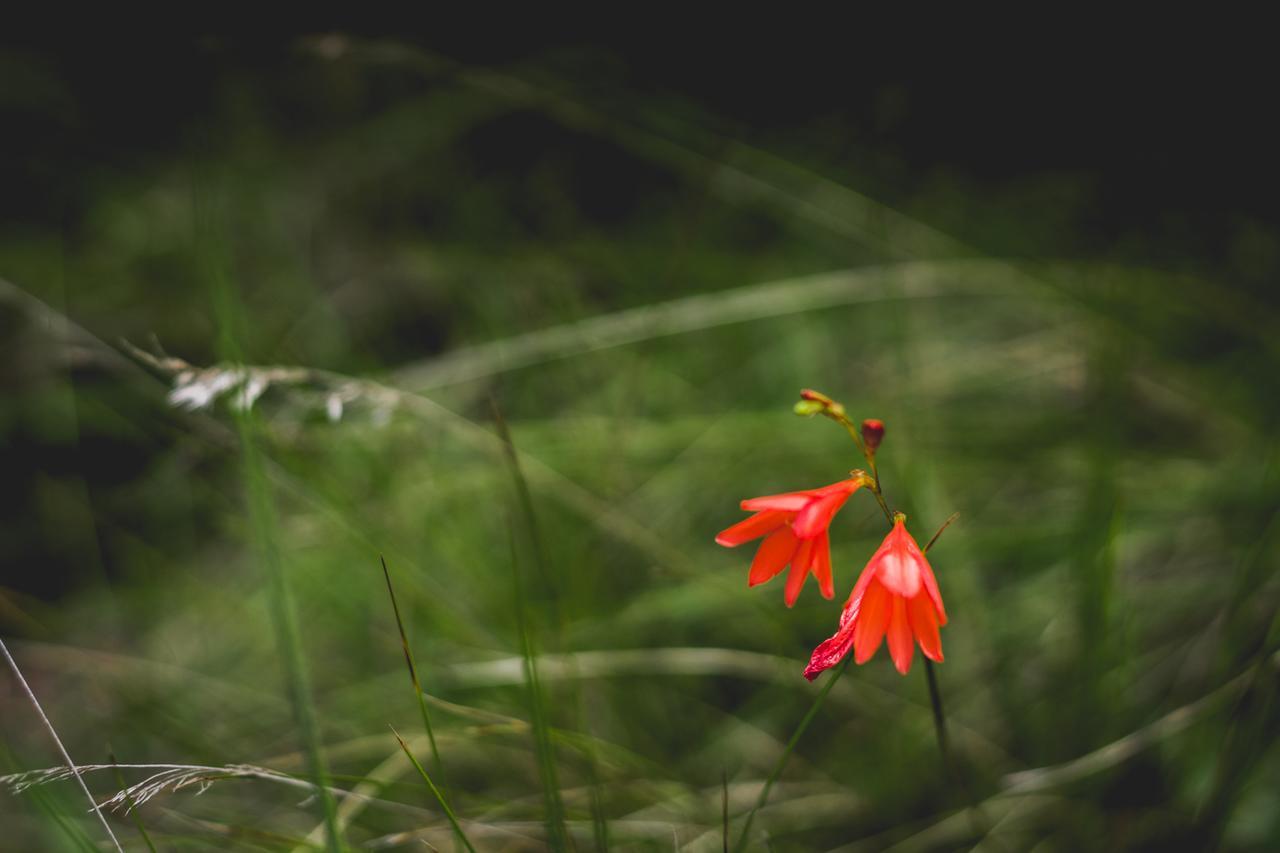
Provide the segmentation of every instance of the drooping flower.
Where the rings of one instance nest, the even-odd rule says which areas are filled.
[[[756,513],[749,518],[717,534],[716,542],[722,546],[733,547],[765,536],[754,558],[748,580],[750,587],[768,581],[790,564],[791,568],[785,587],[784,598],[787,607],[793,606],[808,574],[812,571],[818,581],[821,594],[830,600],[834,594],[831,569],[828,527],[833,517],[845,502],[865,481],[859,471],[850,478],[821,488],[753,498],[741,502],[741,509]]]
[[[927,558],[905,526],[905,515],[897,513],[892,529],[860,575],[842,612],[838,632],[815,649],[804,675],[809,681],[841,660],[853,649],[856,664],[863,664],[872,657],[887,636],[890,655],[898,671],[905,676],[911,667],[916,643],[926,657],[937,662],[943,661],[938,628],[948,621],[936,580]]]

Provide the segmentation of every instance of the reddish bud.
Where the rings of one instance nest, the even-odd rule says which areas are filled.
[[[810,404],[802,407],[804,414],[820,412],[829,416],[844,418],[844,409],[842,405],[823,393],[810,389],[803,389],[800,394],[802,402]],[[796,409],[800,412],[801,408]]]
[[[861,435],[868,451],[874,453],[880,444],[884,435],[885,428],[882,421],[875,419],[868,419],[863,421],[861,428]]]

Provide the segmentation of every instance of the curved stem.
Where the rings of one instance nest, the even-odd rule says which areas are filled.
[[[743,828],[733,849],[735,853],[740,853],[745,847],[756,812],[766,804],[772,788],[785,767],[794,748],[818,712],[832,688],[844,673],[853,655],[848,655],[839,668],[827,681],[796,728],[766,781],[755,803],[747,815]]]
[[[893,514],[889,508],[883,496],[874,452],[868,449],[858,430],[853,423],[843,411],[828,411],[827,416],[842,425],[849,434],[866,460],[871,470],[872,482],[870,489],[891,527],[893,523]]]

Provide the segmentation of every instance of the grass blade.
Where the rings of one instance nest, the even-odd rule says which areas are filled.
[[[406,663],[432,753],[432,757],[436,776],[439,780],[442,790],[447,787],[445,781],[443,767],[421,684],[403,620],[398,605],[385,557],[379,556],[393,610]]]
[[[108,755],[119,790],[125,792],[126,798],[126,812],[131,816],[140,835],[149,850],[153,853],[158,853],[142,821],[132,797],[128,793],[128,786],[120,769],[114,752],[109,751]]]
[[[52,724],[8,649],[6,644],[0,638],[0,650],[21,689],[43,723],[67,766],[72,772],[107,835],[117,850],[123,853],[123,849],[76,766]]]
[[[402,737],[392,728],[393,733],[409,761],[421,776],[449,821],[459,840],[471,853],[475,853],[475,849],[467,837],[450,806],[423,766],[417,760]]]
[[[510,540],[513,594],[526,683],[529,691],[530,717],[534,732],[535,748],[546,801],[546,821],[552,848],[558,850],[571,849],[560,792],[555,752],[545,706],[545,700],[539,677],[532,635],[526,610],[515,528],[513,523],[510,527]],[[534,514],[531,493],[521,471],[508,428],[495,399],[491,398],[491,404],[503,448],[515,485],[520,506],[526,522],[527,533],[542,580],[550,584]],[[559,612],[553,603],[553,619],[558,622]]]
[[[259,443],[258,424],[251,404],[232,407],[241,453],[242,473],[250,525],[258,554],[267,574],[269,607],[295,718],[323,814],[328,848],[337,853],[344,847],[338,825],[335,802],[329,790],[329,777],[322,749],[320,732],[312,702],[311,689],[294,600],[278,543],[277,528],[272,496]],[[216,194],[198,200],[196,217],[207,245],[203,246],[220,334],[220,347],[229,363],[241,364],[239,341],[244,339],[243,312],[225,271],[225,258],[220,254],[215,235],[220,235],[222,223]]]
[[[530,717],[539,769],[543,787],[547,813],[546,822],[553,849],[568,850],[569,846],[563,806],[560,795],[555,753],[545,707],[545,700],[538,672],[536,658],[524,608],[520,570],[514,528],[510,534],[511,560],[516,613],[525,680],[529,693]]]

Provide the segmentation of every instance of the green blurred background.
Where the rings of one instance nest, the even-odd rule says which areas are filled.
[[[431,706],[446,790],[478,849],[721,849],[723,795],[735,832],[818,690],[799,675],[811,649],[834,631],[840,603],[885,530],[874,502],[857,495],[832,526],[837,601],[823,601],[811,583],[789,611],[778,582],[747,590],[750,550],[714,546],[744,497],[831,483],[861,461],[839,428],[789,413],[799,388],[817,387],[888,427],[879,461],[887,495],[923,541],[954,510],[962,514],[931,554],[950,616],[939,675],[955,766],[941,762],[921,665],[902,679],[882,653],[835,686],[751,828],[752,850],[1276,849],[1280,844],[1277,672],[1277,276],[1280,267],[1266,74],[1153,60],[1116,72],[1037,51],[977,68],[964,51],[927,57],[806,43],[760,55],[752,46],[486,42],[463,46],[346,35],[320,37],[17,45],[0,49],[0,384],[0,631],[78,763],[257,764],[308,779],[306,697],[333,786],[375,797],[340,802],[345,844],[385,849],[452,845],[447,823],[387,729],[391,723],[429,760],[378,558],[386,555]],[[321,802],[270,780],[233,779],[161,794],[137,811],[157,848],[289,850],[323,842]],[[104,840],[75,786],[64,781],[0,796],[0,850],[75,850]],[[185,379],[205,388],[236,364],[309,370],[268,374],[247,417],[230,389],[198,411],[171,404],[166,356],[217,370]],[[61,763],[9,673],[0,678],[0,773]],[[520,625],[539,659],[541,707],[525,686]],[[529,501],[503,454],[494,403],[510,427]],[[146,849],[133,820],[110,818],[127,849]],[[305,681],[291,667],[285,613],[293,613]],[[110,770],[87,780],[103,799],[120,788]],[[568,842],[546,820],[562,802]]]

